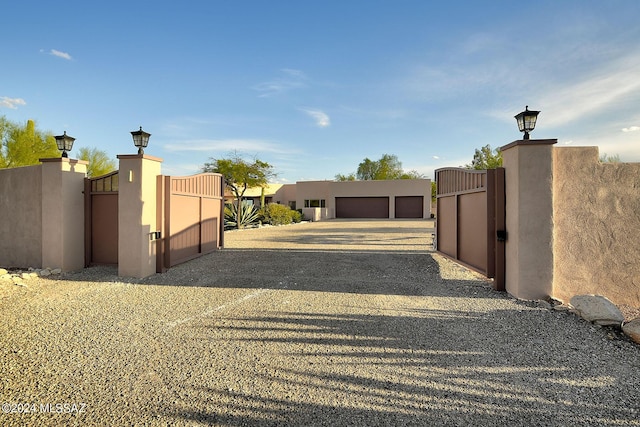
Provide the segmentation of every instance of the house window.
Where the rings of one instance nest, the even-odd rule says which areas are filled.
[[[317,207],[324,208],[325,206],[325,199],[305,199],[304,202],[304,206],[307,208],[319,208]]]

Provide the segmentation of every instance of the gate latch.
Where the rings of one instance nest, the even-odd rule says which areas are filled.
[[[497,230],[497,241],[506,241],[507,239],[507,231],[505,230]]]

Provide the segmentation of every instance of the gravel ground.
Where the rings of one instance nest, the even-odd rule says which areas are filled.
[[[332,221],[225,233],[225,249],[170,269],[167,273],[140,280],[118,278],[114,268],[94,267],[53,279],[35,279],[25,287],[0,288],[1,379],[2,425],[91,425],[352,426],[447,425],[572,426],[640,425],[640,348],[612,329],[594,326],[567,312],[546,309],[533,302],[517,301],[493,290],[482,277],[430,252],[433,221]]]

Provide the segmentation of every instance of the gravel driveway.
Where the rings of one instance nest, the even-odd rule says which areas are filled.
[[[357,426],[502,425],[515,426],[640,425],[640,348],[609,329],[596,327],[567,312],[546,309],[533,302],[520,302],[494,290],[479,276],[431,252],[432,220],[358,221],[330,221],[225,233],[226,248],[143,280],[117,278],[114,268],[96,267],[50,279],[35,279],[26,287],[0,288],[0,322],[1,356],[0,401],[4,402],[0,425],[86,425]]]

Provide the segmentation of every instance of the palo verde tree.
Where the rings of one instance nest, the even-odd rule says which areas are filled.
[[[32,120],[28,120],[24,126],[10,121],[3,116],[0,119],[0,168],[10,168],[22,166],[26,166],[38,164],[40,158],[50,158],[59,156],[59,152],[52,132],[44,132],[37,130],[36,123]]]
[[[259,187],[263,187],[267,185],[269,179],[277,176],[273,171],[273,167],[268,163],[255,158],[250,161],[244,160],[238,153],[234,153],[230,158],[217,159],[213,158],[202,167],[203,172],[211,172],[223,175],[227,188],[232,191],[235,197],[236,207],[236,224],[238,228],[242,228],[243,224],[242,217],[242,203],[245,193],[248,188]]]
[[[502,152],[498,149],[492,150],[489,144],[477,150],[476,148],[472,163],[464,166],[468,169],[482,170],[495,169],[502,166]]]
[[[384,154],[379,160],[373,161],[366,157],[358,166],[357,172],[346,175],[341,174],[335,175],[336,181],[372,180],[384,180],[407,179],[416,179],[423,178],[423,175],[414,170],[410,171],[404,171],[401,163],[396,155]]]
[[[78,151],[78,159],[88,161],[87,172],[87,177],[97,177],[113,171],[117,168],[116,163],[113,159],[109,158],[106,152],[95,148],[82,147]]]

